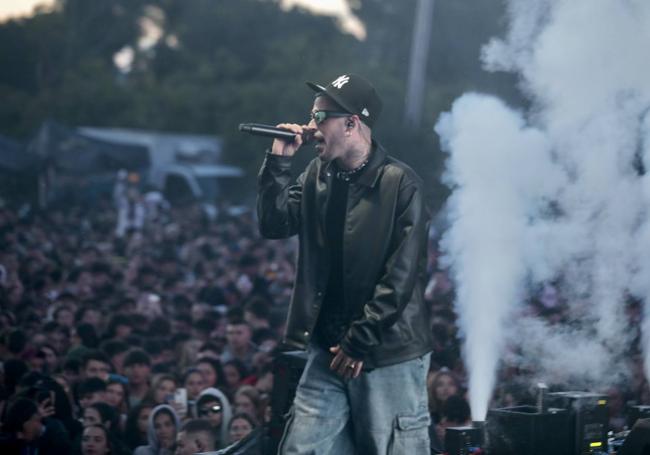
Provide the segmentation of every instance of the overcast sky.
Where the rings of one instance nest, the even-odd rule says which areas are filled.
[[[3,0],[0,4],[0,19],[11,17],[26,15],[30,13],[35,5],[42,3],[51,3],[51,1],[35,0]]]
[[[363,40],[365,36],[365,30],[361,22],[354,16],[350,12],[347,2],[344,0],[281,0],[286,7],[301,5],[320,13],[331,15],[336,15],[340,17],[343,29]],[[53,0],[2,0],[0,3],[0,22],[6,18],[30,15],[36,5],[44,4],[49,5],[55,2]]]

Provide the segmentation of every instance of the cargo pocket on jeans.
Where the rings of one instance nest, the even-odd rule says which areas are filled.
[[[401,415],[397,416],[394,426],[390,445],[389,446],[388,455],[426,455],[430,453],[428,428],[430,424],[430,416],[426,411],[419,414],[413,415]]]

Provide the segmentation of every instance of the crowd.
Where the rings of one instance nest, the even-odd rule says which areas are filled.
[[[3,365],[0,401],[3,420],[0,448],[45,453],[163,453],[191,453],[223,447],[241,439],[268,419],[270,393],[273,385],[271,362],[281,336],[293,277],[294,243],[262,241],[250,211],[233,217],[226,206],[211,220],[199,206],[172,208],[159,197],[141,197],[136,188],[117,184],[114,199],[97,200],[93,205],[60,205],[36,212],[0,209],[0,356]]]
[[[156,454],[188,454],[222,448],[241,440],[269,420],[273,381],[272,360],[279,350],[294,274],[296,240],[274,241],[261,239],[252,210],[232,210],[224,204],[210,217],[199,206],[171,207],[158,195],[141,196],[136,189],[118,182],[113,199],[99,199],[88,205],[62,203],[41,211],[0,208],[0,354],[3,369],[0,385],[1,453]],[[429,261],[430,281],[426,296],[433,309],[432,329],[436,340],[428,383],[433,439],[442,440],[445,427],[469,423],[466,381],[453,309],[453,288],[445,272],[437,267],[437,249],[432,238]],[[526,400],[526,392],[516,386],[517,371],[504,369],[493,405],[515,404]]]

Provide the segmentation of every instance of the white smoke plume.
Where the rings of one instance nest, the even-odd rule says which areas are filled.
[[[444,149],[449,153],[447,181],[453,190],[449,203],[452,224],[441,244],[457,286],[457,308],[464,344],[465,361],[470,375],[469,392],[473,420],[484,420],[506,343],[540,380],[604,387],[616,380],[611,371],[625,371],[625,354],[638,328],[628,327],[624,304],[628,293],[644,299],[650,294],[650,261],[645,256],[650,250],[650,182],[641,170],[650,168],[650,2],[646,0],[512,0],[508,1],[509,33],[504,39],[494,39],[482,49],[485,69],[518,72],[522,88],[533,103],[529,112],[515,111],[496,98],[477,94],[464,94],[435,125]],[[524,312],[524,304],[533,290],[549,282],[559,282],[560,292],[568,305],[569,325],[545,323]],[[644,345],[650,340],[646,329]]]

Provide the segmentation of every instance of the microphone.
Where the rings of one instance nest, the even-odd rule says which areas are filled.
[[[297,134],[289,130],[268,125],[255,123],[243,123],[239,125],[239,131],[253,135],[269,137],[280,139],[289,142],[293,142]],[[313,141],[313,132],[307,131],[302,134],[303,143],[307,143]]]

